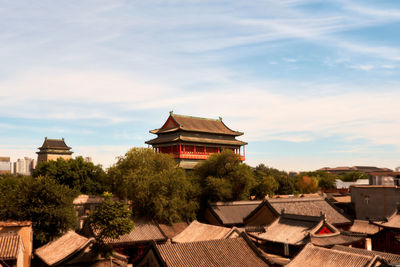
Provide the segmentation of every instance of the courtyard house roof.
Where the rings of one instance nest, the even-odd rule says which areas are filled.
[[[35,250],[35,254],[48,266],[53,266],[58,265],[62,263],[73,255],[75,255],[81,252],[89,246],[94,240],[93,238],[87,238],[78,234],[73,231],[69,231],[58,238]]]
[[[357,233],[361,233],[371,235],[377,234],[381,229],[376,225],[367,220],[354,220],[353,224],[350,228],[349,231]]]
[[[153,245],[153,249],[157,252],[155,253],[159,258],[160,266],[176,267],[187,266],[228,266],[235,267],[250,266],[254,267],[269,266],[267,259],[263,255],[246,235],[243,233],[240,237],[236,238],[221,239],[186,243],[173,243],[169,244]]]
[[[209,209],[216,219],[223,225],[243,225],[244,218],[248,216],[253,210],[259,206],[262,201],[235,201],[231,202],[218,202],[209,204]]]
[[[321,213],[325,214],[328,222],[334,225],[350,224],[352,222],[342,214],[331,204],[327,200],[323,198],[277,198],[273,199],[268,199],[271,206],[279,213],[284,209],[286,213],[293,214],[312,216],[320,216]]]
[[[140,222],[135,222],[135,226],[130,233],[123,235],[116,239],[105,239],[105,242],[112,244],[130,244],[148,242],[153,241],[153,240],[157,242],[162,241],[166,241],[168,238],[163,232],[157,224],[151,221],[138,221]]]
[[[368,267],[377,266],[381,263],[385,263],[387,262],[378,256],[374,255],[364,255],[356,253],[347,252],[315,246],[312,244],[307,244],[301,251],[286,267],[296,267],[300,266],[315,267],[342,267],[346,266],[359,267]]]
[[[359,248],[344,246],[340,245],[336,245],[332,247],[332,249],[346,252],[359,254],[362,255],[374,256],[378,256],[382,258],[391,264],[400,264],[400,255],[396,254],[388,253],[379,251],[369,250]]]
[[[179,234],[173,238],[172,237],[172,242],[179,243],[201,241],[220,239],[223,239],[232,237],[236,237],[241,233],[235,228],[230,228],[201,223],[195,220],[184,230]]]

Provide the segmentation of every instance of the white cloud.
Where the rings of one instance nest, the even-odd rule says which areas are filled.
[[[0,20],[8,24],[0,30],[0,55],[3,59],[0,80],[0,95],[3,117],[9,117],[79,121],[83,119],[106,124],[139,123],[133,115],[137,112],[156,112],[173,110],[178,113],[209,117],[222,115],[229,126],[245,132],[244,141],[286,140],[292,142],[307,142],[316,138],[335,135],[345,136],[350,139],[364,138],[376,144],[389,144],[399,147],[399,137],[398,83],[382,82],[355,85],[350,81],[334,82],[342,78],[326,80],[321,79],[306,83],[286,74],[268,81],[261,74],[257,77],[246,74],[262,70],[256,65],[250,68],[231,66],[249,54],[253,59],[259,51],[271,49],[263,44],[285,48],[285,52],[264,60],[278,69],[282,58],[290,63],[300,59],[311,64],[312,51],[306,51],[299,57],[289,54],[299,43],[308,42],[324,49],[328,48],[332,58],[339,56],[338,60],[327,60],[326,64],[334,68],[342,64],[374,74],[379,69],[394,69],[400,58],[400,49],[394,45],[377,45],[371,41],[353,40],[342,33],[400,20],[398,10],[366,7],[342,1],[346,12],[340,9],[323,10],[319,13],[299,6],[318,1],[306,0],[283,1],[228,2],[200,1],[167,1],[127,2],[121,1],[103,2],[84,1],[78,5],[68,3],[60,4],[12,3],[9,8],[0,8]],[[113,162],[116,155],[121,155],[125,147],[111,147],[107,150],[87,147],[82,150],[83,154],[92,154],[105,162]],[[66,127],[62,129],[31,126],[30,131],[45,130],[64,132],[75,129]],[[5,129],[22,128],[7,121],[0,125]],[[84,134],[94,134],[88,124],[88,129],[78,129]],[[130,134],[121,131],[118,136],[123,138]],[[289,40],[296,44],[287,46]],[[363,55],[363,60],[353,60]]]
[[[365,71],[369,71],[375,68],[373,65],[367,64],[363,64],[365,65],[355,65],[351,66],[351,68]]]

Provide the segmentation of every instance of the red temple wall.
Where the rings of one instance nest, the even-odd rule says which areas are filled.
[[[159,147],[154,149],[158,152],[170,154],[174,154],[174,158],[185,159],[207,159],[210,155],[216,153],[220,153],[224,149],[230,149],[242,158],[243,161],[245,157],[242,154],[239,148],[234,149],[234,148],[209,147],[204,146],[186,145],[172,145],[174,146]],[[243,152],[244,155],[244,149]]]

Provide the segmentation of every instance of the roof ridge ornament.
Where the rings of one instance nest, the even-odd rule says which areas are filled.
[[[173,110],[172,110],[168,113],[171,115],[173,115]]]

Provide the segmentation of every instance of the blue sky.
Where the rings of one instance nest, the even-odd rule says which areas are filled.
[[[34,157],[45,136],[52,138],[64,137],[76,155],[91,156],[94,162],[109,167],[131,147],[144,146],[144,141],[153,138],[147,131],[160,127],[167,118],[170,110],[180,114],[214,118],[223,117],[224,122],[233,129],[245,132],[241,139],[250,143],[246,148],[247,163],[253,166],[261,163],[284,170],[312,170],[327,166],[371,165],[394,168],[400,165],[400,11],[400,3],[396,1],[293,0],[281,1],[209,1],[205,0],[89,1],[20,1],[0,0],[0,156],[11,156],[13,160],[26,156]]]

